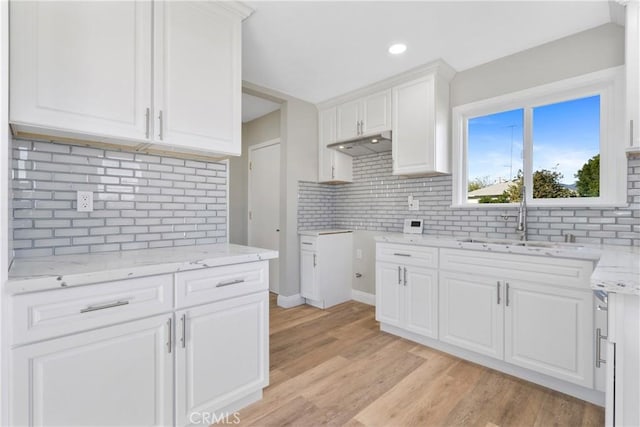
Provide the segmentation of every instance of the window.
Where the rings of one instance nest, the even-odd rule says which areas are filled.
[[[519,203],[524,193],[528,203],[540,206],[563,206],[620,205],[626,202],[626,179],[625,154],[622,144],[620,69],[611,69],[533,89],[453,108],[454,167],[454,191],[453,204],[457,206],[480,207],[484,205],[509,205]]]

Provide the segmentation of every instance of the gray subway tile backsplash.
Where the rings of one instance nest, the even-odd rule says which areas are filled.
[[[515,210],[492,209],[488,207],[477,209],[451,209],[452,191],[451,176],[405,178],[392,175],[392,161],[390,152],[353,158],[353,182],[348,184],[328,185],[309,182],[300,182],[298,192],[298,229],[346,228],[390,232],[402,232],[403,219],[416,217],[424,219],[424,234],[511,239],[517,239]],[[604,244],[631,246],[640,246],[640,193],[637,189],[640,181],[640,155],[628,159],[628,208],[529,208],[528,213],[529,240],[563,241],[566,233],[575,234],[577,243]],[[408,194],[420,200],[420,210],[410,212],[407,207]]]
[[[44,141],[17,140],[13,140],[13,232],[15,257],[23,257],[85,253],[226,242],[227,178],[227,163],[195,161],[126,151],[110,150]],[[76,192],[80,191],[94,191],[94,212],[76,212]],[[162,229],[150,229],[160,225]]]

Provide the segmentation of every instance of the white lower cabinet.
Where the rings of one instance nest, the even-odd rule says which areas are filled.
[[[499,359],[503,359],[503,312],[500,291],[496,280],[486,276],[440,271],[440,340],[464,348]]]
[[[267,291],[226,301],[218,302],[177,312],[176,319],[178,331],[176,376],[177,380],[176,397],[177,425],[183,426],[188,425],[202,418],[200,414],[221,409],[252,392],[259,391],[268,384],[268,352],[264,351],[268,343],[268,296]]]
[[[377,262],[376,267],[376,320],[385,324],[402,328],[419,335],[436,339],[438,335],[438,297],[437,270],[409,264],[402,264],[390,262]],[[411,253],[404,253],[399,256],[411,255]]]
[[[109,425],[185,426],[213,419],[214,415],[235,410],[259,398],[269,379],[268,288],[268,260],[128,280],[17,295],[11,298],[11,323],[15,325],[10,359],[11,373],[9,418],[13,426],[68,426]],[[36,317],[46,320],[39,328],[27,328],[34,311]],[[79,325],[86,325],[80,332]]]
[[[174,359],[169,347],[172,313],[24,346],[13,350],[11,360],[10,424],[14,426],[31,426],[145,425],[152,426],[171,425],[173,421],[173,385]]]
[[[519,372],[525,378],[552,387],[560,380],[567,385],[561,390],[571,392],[577,385],[591,391],[602,391],[602,385],[595,383],[594,311],[593,298],[588,279],[594,266],[588,261],[525,255],[385,243],[376,244],[376,318],[385,330],[428,345],[510,372]]]
[[[542,284],[510,281],[505,289],[505,361],[532,370],[587,387],[592,387],[594,374],[592,330],[593,319],[592,292],[558,288]]]

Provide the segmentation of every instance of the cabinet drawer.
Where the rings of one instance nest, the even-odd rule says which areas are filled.
[[[309,236],[301,236],[300,239],[300,246],[301,250],[307,250],[314,251],[316,250],[317,242],[317,237]]]
[[[13,325],[12,330],[12,344],[14,345],[41,340],[103,326],[171,311],[173,307],[172,275],[161,275],[93,285],[18,295],[12,298]]]
[[[438,248],[419,246],[383,243],[385,244],[378,244],[376,250],[376,261],[382,261],[431,268],[437,268],[438,264]]]
[[[254,262],[176,273],[176,284],[177,308],[181,308],[244,295],[268,289],[268,261]]]
[[[589,289],[590,277],[593,267],[593,263],[588,261],[529,255],[510,254],[454,249],[440,249],[440,268],[444,270],[494,276],[498,278],[523,280],[538,283],[544,283],[552,285]]]

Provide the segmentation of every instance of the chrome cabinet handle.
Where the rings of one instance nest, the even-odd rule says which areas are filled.
[[[168,336],[167,345],[168,353],[172,353],[173,341],[173,336],[172,338],[173,332],[172,324],[172,320],[171,316],[168,320]]]
[[[596,331],[596,347],[595,364],[596,368],[600,367],[602,363],[606,363],[606,360],[602,359],[602,355],[601,342],[604,338],[604,340],[608,339],[608,336],[602,335],[601,328],[597,328]]]
[[[399,253],[395,253],[392,255],[396,256],[409,257],[411,257],[411,254]]]
[[[162,140],[163,140],[163,113],[161,109],[159,112],[158,118],[159,120],[159,139]]]
[[[220,282],[215,286],[218,287],[223,287],[241,283],[245,282],[245,279],[234,279],[236,280],[232,280],[224,282]]]
[[[84,313],[96,311],[106,309],[122,306],[127,305],[130,303],[128,300],[122,300],[120,301],[112,302],[104,304],[99,305],[89,306],[85,308],[80,310],[80,313]]]
[[[497,305],[500,305],[501,301],[500,295],[501,287],[501,282],[499,281],[497,281]]]
[[[147,140],[150,136],[150,108],[146,108],[145,117],[145,137]]]
[[[182,348],[186,348],[186,313],[182,315],[181,320],[182,331],[181,342]]]
[[[608,311],[608,307],[599,305],[597,305],[596,309],[599,311],[603,311],[607,312]]]
[[[317,265],[317,254],[314,253],[313,258],[313,266],[316,267]]]
[[[312,243],[310,242],[302,242],[303,245],[312,245]],[[279,231],[278,229],[277,231]]]
[[[401,285],[402,283],[402,267],[400,266],[398,266],[398,285]]]
[[[335,179],[335,166],[332,166],[332,170],[331,177],[333,179]]]
[[[407,269],[408,268],[404,267],[404,286],[408,285],[407,284]]]
[[[506,289],[505,290],[505,294],[506,306],[508,307],[510,303],[510,299],[509,294],[510,286],[508,282],[506,282],[505,285]]]

